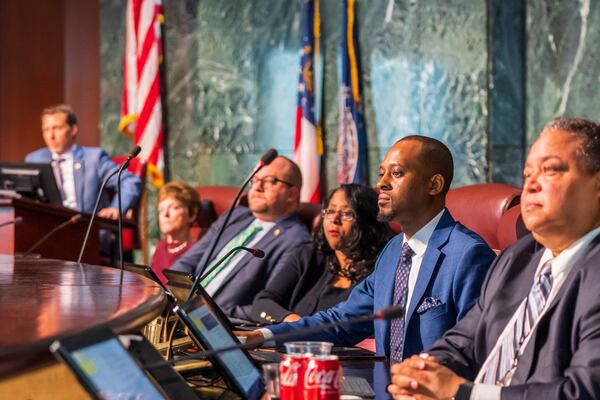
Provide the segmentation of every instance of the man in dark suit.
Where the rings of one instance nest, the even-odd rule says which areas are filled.
[[[297,216],[302,180],[301,172],[296,164],[287,158],[280,156],[267,166],[260,170],[252,180],[248,196],[249,208],[239,206],[235,209],[216,247],[211,260],[206,269],[206,272],[231,249],[240,245],[254,247],[262,250],[267,254],[261,260],[246,252],[240,251],[231,257],[212,273],[200,282],[221,308],[230,316],[250,320],[252,303],[256,294],[268,286],[270,278],[286,265],[285,259],[292,255],[297,245],[310,242],[311,238],[306,227]],[[224,214],[198,242],[173,265],[171,269],[192,273],[196,276],[203,274],[208,250],[224,222]]]
[[[332,321],[341,321],[368,314],[397,303],[405,309],[405,317],[391,322],[383,321],[347,325],[306,336],[305,340],[327,340],[338,346],[351,346],[375,334],[377,354],[386,355],[396,362],[429,346],[466,313],[476,300],[482,281],[495,255],[480,237],[454,220],[445,207],[445,200],[453,175],[452,155],[444,144],[434,139],[422,136],[408,136],[395,143],[386,155],[380,167],[380,179],[377,184],[379,212],[379,219],[387,221],[395,221],[401,224],[403,232],[390,241],[379,257],[373,273],[353,289],[347,300],[328,310],[289,324],[281,324],[257,331],[254,335],[262,334],[265,338],[299,329],[316,326]]]
[[[524,186],[521,198],[521,210],[525,224],[532,233],[507,249],[492,266],[483,286],[480,300],[459,323],[423,354],[391,367],[393,384],[388,389],[397,399],[431,398],[440,399],[600,399],[600,302],[598,298],[600,281],[600,125],[587,120],[562,118],[549,122],[531,148],[524,170]]]
[[[64,105],[57,105],[43,109],[41,118],[42,122],[42,135],[47,147],[34,151],[26,156],[25,161],[35,163],[52,163],[55,177],[65,206],[79,211],[92,212],[102,183],[118,166],[112,161],[103,149],[95,147],[83,147],[75,144],[78,133],[77,118],[70,106]],[[121,179],[121,198],[123,211],[128,210],[139,197],[141,189],[141,180],[135,175],[124,170]],[[106,204],[97,214],[102,217],[114,219],[118,218],[118,200],[115,195],[110,204]],[[106,186],[116,188],[117,181],[116,175]]]

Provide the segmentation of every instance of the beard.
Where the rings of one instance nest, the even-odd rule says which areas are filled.
[[[377,221],[379,222],[386,223],[392,221],[394,217],[394,213],[390,211],[391,212],[383,212],[380,210],[377,215]]]

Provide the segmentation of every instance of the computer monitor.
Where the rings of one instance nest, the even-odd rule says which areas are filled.
[[[239,342],[229,327],[229,324],[218,308],[211,304],[202,296],[196,296],[180,306],[176,306],[174,310],[190,332],[190,337],[201,347],[207,350],[214,350],[233,345]],[[260,373],[254,365],[247,351],[243,349],[237,349],[225,352],[218,353],[209,357],[215,369],[219,371],[231,389],[235,391],[244,398],[254,400],[260,399],[264,391],[264,385]]]
[[[28,163],[0,162],[0,191],[8,193],[16,193],[25,197],[58,205],[62,204],[61,196],[57,186],[51,164],[39,163]]]

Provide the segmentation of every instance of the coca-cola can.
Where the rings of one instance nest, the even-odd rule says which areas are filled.
[[[314,356],[310,358],[305,368],[303,381],[304,391],[303,400],[339,400],[341,395],[343,374],[341,366],[338,357],[334,355],[322,355],[320,356]]]
[[[310,360],[311,354],[285,354],[280,363],[280,400],[303,400],[304,392],[304,387],[303,382],[306,366]]]

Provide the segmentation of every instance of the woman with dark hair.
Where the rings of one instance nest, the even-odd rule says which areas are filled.
[[[319,224],[313,236],[313,243],[301,246],[287,262],[282,264],[282,269],[274,272],[269,288],[264,290],[257,295],[253,303],[253,319],[262,322],[293,322],[304,316],[326,309],[346,299],[353,287],[372,272],[377,256],[392,235],[389,225],[377,221],[378,206],[376,193],[373,189],[357,184],[344,184],[329,193],[324,203]]]

